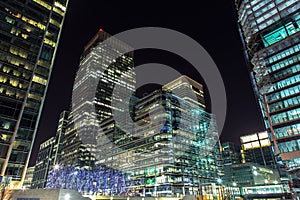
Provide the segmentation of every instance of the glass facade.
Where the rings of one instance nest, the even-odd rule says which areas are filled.
[[[242,149],[241,153],[242,157],[242,163],[246,163],[251,162],[259,164],[263,166],[271,167],[276,169],[277,167],[275,158],[273,150],[272,151],[271,140],[269,139],[269,135],[267,131],[263,131],[265,132],[261,132],[247,135],[243,136],[240,137]]]
[[[115,87],[123,87],[125,94],[119,93],[114,95],[114,99],[117,104],[127,104],[123,97],[127,95],[127,93],[132,94],[135,90],[135,73],[130,70],[134,68],[132,51],[123,55],[121,51],[130,51],[130,47],[116,38],[112,37],[101,28],[97,33],[85,47],[80,60],[79,70],[78,70],[73,89],[72,107],[72,111],[69,117],[69,122],[66,129],[65,138],[63,144],[62,156],[59,164],[66,166],[73,166],[91,169],[95,166],[95,160],[99,152],[96,146],[102,146],[103,138],[107,137],[104,135],[95,135],[96,130],[103,130],[101,134],[105,134],[105,129],[109,129],[106,124],[110,122],[114,110],[119,110],[119,108],[112,106],[112,101],[113,91]],[[121,77],[127,71],[127,81],[123,81]],[[97,91],[93,91],[92,86],[97,85]],[[103,41],[111,41],[103,45]],[[125,133],[119,129],[120,135]],[[100,81],[96,78],[100,76]],[[111,139],[109,142],[113,142]]]
[[[49,170],[53,167],[53,158],[52,158],[54,146],[55,144],[55,137],[52,137],[40,145],[40,147],[37,160],[35,166],[31,188],[45,188],[48,174]]]
[[[162,87],[162,90],[158,90],[140,99],[134,99],[132,114],[132,118],[139,126],[134,128],[133,132],[128,134],[122,134],[122,132],[118,132],[117,124],[111,120],[107,120],[105,124],[107,128],[105,134],[115,142],[117,148],[109,148],[103,144],[99,161],[109,167],[119,169],[129,174],[130,178],[135,184],[131,186],[135,195],[158,196],[176,196],[176,194],[201,194],[199,187],[203,184],[215,184],[222,174],[222,164],[217,129],[214,116],[204,111],[204,97],[201,85],[187,77],[181,77]],[[193,101],[192,95],[194,93],[197,100]]]
[[[164,196],[182,194],[200,194],[199,186],[204,183],[212,187],[222,175],[222,164],[217,129],[214,115],[205,112],[205,103],[202,85],[185,76],[179,78],[164,86],[160,89],[140,99],[134,96],[135,86],[134,59],[129,46],[118,40],[100,29],[96,36],[88,43],[81,58],[80,64],[73,90],[73,109],[69,116],[69,122],[66,128],[61,159],[59,164],[65,167],[72,166],[78,168],[85,168],[91,171],[99,166],[119,171],[126,174],[132,184],[126,187],[133,195],[152,196]],[[116,120],[115,110],[121,115],[129,109],[130,121],[134,120],[135,125],[125,130],[123,126],[132,126],[124,123],[127,119]],[[97,84],[96,92],[91,90],[89,86]],[[115,88],[123,88],[116,93]],[[94,136],[94,130],[100,130]],[[125,99],[130,94],[131,98]],[[124,54],[120,52],[130,52]],[[107,39],[111,41],[106,43]]]
[[[222,154],[223,164],[225,165],[240,164],[242,160],[241,153],[241,146],[234,143],[228,142],[226,142],[222,144]]]
[[[92,169],[95,165],[95,158],[92,154],[87,148],[87,147],[83,145],[78,134],[77,135],[76,129],[74,125],[74,121],[73,117],[72,112],[71,112],[68,117],[68,122],[66,126],[61,148],[61,156],[56,161],[55,165],[62,166],[71,166],[89,169]]]
[[[46,184],[46,181],[50,170],[58,164],[60,163],[60,161],[65,133],[69,118],[68,119],[69,113],[68,111],[63,111],[60,115],[60,116],[57,129],[56,136],[49,139],[41,144],[35,166],[31,188],[45,188]]]
[[[254,80],[258,98],[267,129],[269,131],[275,154],[278,154],[287,165],[292,169],[300,166],[300,137],[299,133],[300,121],[300,104],[299,100],[300,78],[299,74],[300,46],[300,2],[296,0],[242,0],[236,2],[238,13],[239,23],[243,34],[249,57],[249,62],[252,66],[252,76]]]
[[[15,187],[21,187],[25,175],[41,112],[42,107],[51,73],[54,59],[57,48],[66,11],[68,0],[2,0],[0,3],[0,140],[0,162],[1,176],[11,176]]]
[[[233,186],[235,185],[248,187],[256,185],[260,185],[277,184],[281,182],[280,179],[279,174],[277,170],[265,167],[258,164],[253,163],[249,162],[251,163],[238,164],[227,166],[224,167],[225,174],[224,179],[224,184],[228,186]]]

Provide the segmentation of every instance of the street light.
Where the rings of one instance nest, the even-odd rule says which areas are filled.
[[[234,182],[231,184],[235,187],[238,185],[236,184],[238,183]]]

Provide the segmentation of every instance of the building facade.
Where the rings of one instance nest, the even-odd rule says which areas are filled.
[[[214,116],[205,111],[204,97],[203,92],[202,85],[185,76],[183,76],[165,85],[160,89],[140,99],[135,99],[132,114],[133,121],[137,124],[132,131],[125,134],[115,131],[116,129],[106,129],[105,136],[115,141],[113,149],[103,145],[99,157],[101,163],[108,167],[126,172],[130,177],[133,182],[131,188],[132,195],[153,196],[163,196],[181,194],[199,194],[203,191],[198,190],[201,184],[205,185],[216,184],[222,175],[222,163],[217,129]],[[106,127],[115,127],[119,125],[112,121],[106,120]]]
[[[0,132],[0,162],[1,176],[11,176],[16,188],[21,187],[24,180],[40,116],[55,57],[68,3],[68,0],[4,0],[0,2]]]
[[[288,0],[284,1],[280,0],[237,0],[236,4],[238,12],[238,18],[242,36],[245,43],[246,55],[251,73],[254,88],[256,92],[258,101],[260,105],[263,117],[273,145],[275,154],[278,156],[277,160],[282,161],[292,170],[299,167],[300,163],[300,140],[299,136],[300,130],[300,100],[299,92],[300,82],[299,74],[300,68],[299,62],[300,56],[300,2],[296,0]]]
[[[240,164],[242,162],[241,151],[241,146],[231,142],[226,142],[222,144],[222,154],[223,164],[225,165]]]
[[[63,146],[64,139],[66,131],[69,121],[69,111],[62,111],[60,115],[55,138],[55,144],[53,149],[53,153],[52,157],[53,161],[53,165],[56,165],[60,163]]]
[[[35,167],[28,167],[24,181],[23,186],[23,188],[30,188],[32,183],[34,171],[35,169]]]
[[[52,137],[46,141],[41,144],[39,150],[37,160],[35,165],[35,169],[31,186],[31,188],[45,188],[48,175],[50,170],[53,168],[57,167],[57,165],[59,165],[62,152],[63,144],[66,129],[68,122],[69,111],[63,111],[60,115],[57,128],[56,136]]]
[[[259,165],[260,164],[250,163],[245,163],[241,164],[237,164],[230,166],[224,166],[224,184],[230,186],[250,186],[259,185],[276,184],[280,183],[280,179],[278,171],[274,169]]]
[[[52,159],[53,154],[53,150],[55,145],[55,137],[51,137],[51,138],[42,143],[40,146],[36,163],[32,182],[31,187],[32,188],[43,188],[45,187],[48,174],[49,170],[54,167],[53,162],[53,157]]]
[[[60,167],[65,167],[72,166],[81,168],[92,169],[95,167],[95,157],[87,147],[82,142],[80,137],[77,132],[74,123],[74,119],[71,111],[68,118],[68,122],[66,126],[64,137],[62,143],[62,148],[61,155],[59,161],[55,163]]]
[[[72,107],[64,139],[60,165],[66,169],[71,166],[76,169],[83,168],[90,171],[99,167],[103,167],[127,174],[132,184],[124,186],[124,190],[133,195],[152,196],[163,196],[181,194],[200,194],[199,188],[201,184],[216,184],[222,173],[222,163],[217,128],[214,115],[207,113],[202,85],[185,76],[179,78],[146,96],[140,99],[136,97],[127,98],[128,94],[134,94],[135,88],[135,78],[133,56],[130,47],[100,29],[94,38],[86,46],[82,55],[73,90]],[[113,187],[100,190],[102,194],[115,194]],[[96,92],[90,88],[96,84]],[[122,116],[129,109],[128,115]],[[101,80],[96,79],[100,74]],[[120,89],[116,94],[116,88]]]
[[[277,168],[277,163],[272,148],[271,141],[269,138],[268,132],[264,130],[264,132],[255,133],[247,135],[241,136],[240,138],[242,149],[241,148],[242,163],[246,163],[251,162],[259,164],[263,166],[274,168]]]
[[[118,108],[112,106],[112,101],[113,91],[115,87],[119,87],[123,88],[125,94],[119,93],[115,94],[114,100],[119,104],[127,104],[123,97],[128,93],[131,94],[135,91],[135,85],[134,72],[130,71],[134,68],[133,58],[133,54],[130,47],[107,33],[101,29],[97,33],[85,47],[82,55],[80,59],[79,69],[77,73],[73,89],[72,110],[70,114],[65,136],[60,164],[66,166],[74,166],[92,169],[95,165],[95,159],[98,153],[97,146],[101,146],[100,144],[103,140],[104,136],[93,134],[98,130],[103,129],[107,120],[111,119],[113,111],[118,110]],[[122,75],[127,73],[127,77],[126,81],[122,81]],[[97,86],[95,90],[91,90],[92,86]],[[105,44],[102,43],[107,40],[111,41]],[[100,74],[101,80],[96,79]],[[124,51],[129,53],[122,54]]]

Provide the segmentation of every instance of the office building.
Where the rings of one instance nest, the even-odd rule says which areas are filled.
[[[250,163],[246,163],[224,166],[224,185],[233,186],[250,186],[259,185],[272,184],[276,184],[280,183],[280,179],[278,171],[274,169],[259,165],[259,164],[252,163],[248,162]]]
[[[204,97],[202,85],[184,75],[168,84],[164,85],[161,90],[157,90],[146,96],[135,101],[132,113],[133,119],[137,125],[132,132],[125,135],[109,129],[105,133],[108,138],[112,138],[116,145],[112,148],[103,145],[99,156],[100,162],[106,166],[124,171],[130,175],[130,179],[133,180],[132,190],[133,195],[162,196],[181,194],[199,194],[203,191],[199,190],[200,185],[207,185],[207,189],[216,184],[222,175],[222,163],[217,129],[214,116],[205,111]],[[106,127],[118,126],[108,119]]]
[[[57,0],[53,1],[47,0],[4,0],[0,2],[0,128],[1,132],[0,139],[0,162],[1,176],[7,176],[11,177],[15,188],[20,188],[24,180],[38,124],[50,77],[67,8],[68,0]]]
[[[69,111],[62,111],[60,115],[55,138],[55,144],[53,148],[52,158],[50,159],[53,159],[53,165],[59,164],[60,162],[62,151],[64,139],[66,131],[69,121]]]
[[[245,54],[249,67],[254,89],[261,109],[266,128],[269,132],[272,144],[278,161],[287,165],[290,171],[295,171],[300,165],[300,140],[299,136],[300,130],[300,98],[299,94],[300,88],[300,67],[299,63],[300,57],[300,2],[297,0],[276,1],[266,0],[236,0],[236,4],[238,12],[238,19],[242,37],[244,42]]]
[[[242,159],[241,156],[241,146],[231,142],[226,142],[222,144],[222,154],[223,164],[225,165],[240,164]]]
[[[48,174],[49,170],[54,167],[53,162],[53,158],[52,158],[54,146],[55,146],[55,137],[51,137],[51,138],[42,143],[40,146],[36,163],[33,178],[31,188],[43,188],[45,187]]]
[[[119,109],[112,106],[112,101],[113,91],[115,87],[123,87],[125,94],[117,93],[114,100],[120,104],[130,104],[123,99],[123,95],[132,94],[135,90],[135,85],[134,72],[130,71],[134,68],[133,57],[133,51],[123,55],[121,52],[131,50],[131,48],[127,45],[100,29],[97,33],[85,47],[80,60],[79,70],[78,70],[73,89],[73,95],[72,102],[73,106],[70,114],[63,145],[62,157],[59,164],[66,166],[77,166],[92,169],[95,165],[95,158],[98,152],[96,148],[98,144],[97,137],[101,140],[101,136],[95,135],[96,130],[102,129],[102,124],[107,120],[111,119],[113,111]],[[123,81],[121,77],[127,71],[127,81]],[[91,86],[97,86],[97,91],[92,91]],[[110,39],[110,43],[102,44],[106,39]],[[100,74],[101,80],[96,79]]]
[[[23,186],[24,189],[32,187],[31,186],[31,185],[33,177],[35,167],[34,166],[32,167],[28,167],[25,177],[24,181]]]
[[[95,166],[95,157],[87,147],[82,143],[81,139],[76,130],[73,117],[72,112],[69,114],[68,121],[65,131],[64,138],[62,142],[62,148],[61,155],[59,160],[60,161],[55,163],[59,167],[71,167],[71,166],[88,169],[93,169]]]
[[[72,104],[73,108],[69,116],[69,122],[66,128],[60,165],[65,169],[69,167],[84,168],[90,171],[99,167],[104,166],[113,170],[124,172],[130,177],[131,184],[126,186],[132,195],[164,196],[182,194],[200,194],[199,188],[200,184],[208,184],[210,188],[214,187],[222,175],[222,161],[217,129],[214,115],[207,113],[202,85],[187,77],[183,76],[163,86],[161,90],[157,90],[140,99],[136,97],[126,98],[127,94],[133,94],[135,90],[135,74],[131,71],[134,66],[132,53],[120,54],[120,52],[126,52],[130,51],[130,47],[100,29],[94,38],[86,46],[82,55],[73,90]],[[135,125],[126,124],[126,130],[122,125],[123,121],[117,122],[113,113],[117,110],[121,115],[126,111],[123,109],[129,109],[130,118],[134,121]],[[113,188],[106,188],[102,193],[114,193]],[[121,92],[113,95],[113,90],[117,87],[122,88]],[[97,87],[97,92],[90,90],[95,83]],[[110,39],[110,43],[102,44],[105,39]],[[94,130],[102,130],[96,136]],[[96,110],[96,112],[87,112],[87,110]],[[101,80],[96,79],[101,74]],[[122,74],[126,76],[126,80],[123,79]]]
[[[113,112],[118,110],[118,108],[111,105],[113,100],[114,100],[120,109],[124,105],[130,104],[124,100],[124,95],[131,94],[135,91],[135,75],[132,69],[134,68],[133,57],[133,52],[130,52],[132,49],[121,41],[100,29],[97,33],[85,47],[82,55],[80,59],[80,64],[77,72],[73,89],[72,104],[72,114],[77,133],[86,145],[96,145],[96,135],[91,134],[100,128],[99,123],[111,117],[112,117]],[[113,93],[115,87],[122,87],[124,93],[115,93],[114,99],[112,100]],[[126,74],[126,80],[123,80],[122,74]],[[121,52],[128,52],[123,55]],[[106,40],[105,44],[102,43]]]
[[[271,141],[269,138],[268,131],[263,131],[265,132],[260,132],[242,136],[240,138],[242,148],[241,153],[242,159],[242,163],[246,163],[251,162],[259,164],[263,166],[271,167],[272,168],[276,168],[277,164],[272,148]]]
[[[60,163],[60,159],[62,151],[62,147],[65,133],[67,124],[68,124],[68,120],[69,112],[67,111],[63,111],[60,115],[57,128],[56,136],[52,137],[46,141],[41,144],[39,149],[38,156],[36,162],[35,169],[31,186],[31,188],[45,188],[48,175],[50,170]]]

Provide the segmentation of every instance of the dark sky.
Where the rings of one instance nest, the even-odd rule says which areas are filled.
[[[230,0],[217,0],[201,1],[199,6],[188,1],[175,1],[171,4],[151,1],[140,1],[140,3],[130,1],[70,0],[69,6],[52,75],[46,98],[34,148],[31,159],[30,165],[34,165],[40,142],[45,140],[55,135],[59,114],[63,109],[70,109],[72,89],[76,71],[78,69],[79,59],[85,45],[96,33],[101,28],[112,35],[130,29],[139,27],[152,26],[168,28],[179,31],[191,37],[200,43],[209,53],[219,68],[225,84],[228,104],[227,109],[227,115],[225,125],[221,135],[221,141],[228,141],[239,142],[239,136],[245,134],[263,130],[263,126],[258,107],[251,86],[246,65],[244,61],[242,46],[238,32],[233,6]],[[201,81],[201,77],[194,74],[191,66],[184,60],[174,55],[163,54],[158,51],[140,51],[135,54],[135,62],[139,64],[153,61],[168,65],[177,69],[183,74],[189,75],[198,81]]]

